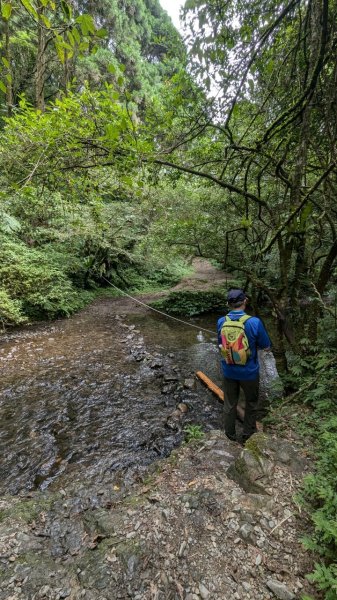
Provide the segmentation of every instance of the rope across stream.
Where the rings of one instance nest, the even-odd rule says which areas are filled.
[[[198,325],[194,325],[190,323],[178,318],[168,314],[153,307],[152,307],[136,298],[127,293],[119,288],[108,280],[103,276],[102,278],[112,287],[121,293],[135,302],[145,307],[150,310],[166,317],[170,319],[181,323],[186,326],[198,329],[199,331],[203,331],[216,336],[216,332],[211,330],[206,329]]]

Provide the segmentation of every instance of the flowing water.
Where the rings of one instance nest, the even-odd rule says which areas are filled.
[[[189,321],[198,328],[192,328],[133,305],[128,301],[100,300],[70,319],[34,326],[1,336],[0,361],[2,369],[0,388],[0,452],[1,456],[0,479],[0,493],[19,493],[39,488],[44,489],[54,482],[60,485],[75,474],[94,479],[106,473],[149,463],[160,456],[166,456],[183,438],[182,428],[188,423],[198,423],[205,429],[221,426],[221,405],[201,384],[184,381],[194,377],[195,370],[202,370],[219,384],[221,382],[216,336],[202,331],[199,327],[215,330],[217,315],[210,315]],[[190,409],[180,422],[170,417],[178,402],[185,402]]]

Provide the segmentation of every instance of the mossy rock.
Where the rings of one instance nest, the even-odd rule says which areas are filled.
[[[93,535],[97,533],[106,536],[113,536],[120,523],[117,520],[114,513],[101,508],[100,508],[95,511],[89,511],[84,515],[83,519],[85,526],[86,531]]]
[[[268,447],[268,437],[261,433],[255,434],[247,441],[244,449],[237,460],[228,468],[227,473],[228,477],[237,482],[244,491],[250,493],[267,494],[266,489],[270,484],[270,479],[273,472],[273,464],[266,455]]]
[[[37,520],[42,512],[48,512],[55,500],[55,496],[49,496],[44,498],[36,498],[24,500],[15,503],[10,507],[5,509],[0,512],[0,522],[9,519],[14,520],[19,520],[29,524]]]
[[[267,436],[263,433],[260,432],[255,434],[248,439],[245,444],[245,449],[247,449],[257,460],[262,459],[264,451],[268,448],[268,440]]]

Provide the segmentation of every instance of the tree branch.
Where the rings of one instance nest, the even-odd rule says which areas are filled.
[[[267,208],[267,203],[257,196],[236,186],[226,182],[208,173],[196,170],[196,169],[173,163],[172,162],[159,159],[153,159],[152,161],[149,159],[143,158],[142,161],[148,163],[152,162],[161,166],[165,166],[209,180],[223,188],[235,193],[254,202]]]
[[[294,209],[286,220],[277,230],[270,241],[264,249],[262,249],[261,254],[267,253],[275,242],[279,235],[290,223],[293,219],[302,209],[311,196],[311,194],[315,192],[330,173],[337,165],[333,162],[328,168],[311,188],[304,197],[297,207]]]

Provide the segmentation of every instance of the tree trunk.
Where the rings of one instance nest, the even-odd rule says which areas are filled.
[[[43,112],[45,108],[44,90],[45,84],[46,62],[46,31],[43,22],[39,19],[38,28],[38,47],[37,51],[36,72],[35,82],[36,86],[36,108]],[[45,10],[44,6],[40,4],[37,10],[39,16],[43,15]]]
[[[6,102],[7,112],[8,116],[11,116],[13,107],[13,93],[12,80],[11,61],[10,40],[10,36],[9,19],[3,19],[4,27],[4,51],[4,57],[8,63],[5,69],[5,79],[4,83],[6,84]]]
[[[321,296],[325,291],[326,287],[330,280],[333,267],[337,257],[337,240],[335,240],[332,245],[329,252],[324,261],[315,285],[318,292]],[[308,328],[308,336],[313,347],[316,346],[318,334],[318,321],[321,310],[321,308],[315,300],[310,308],[308,320],[309,323]]]

